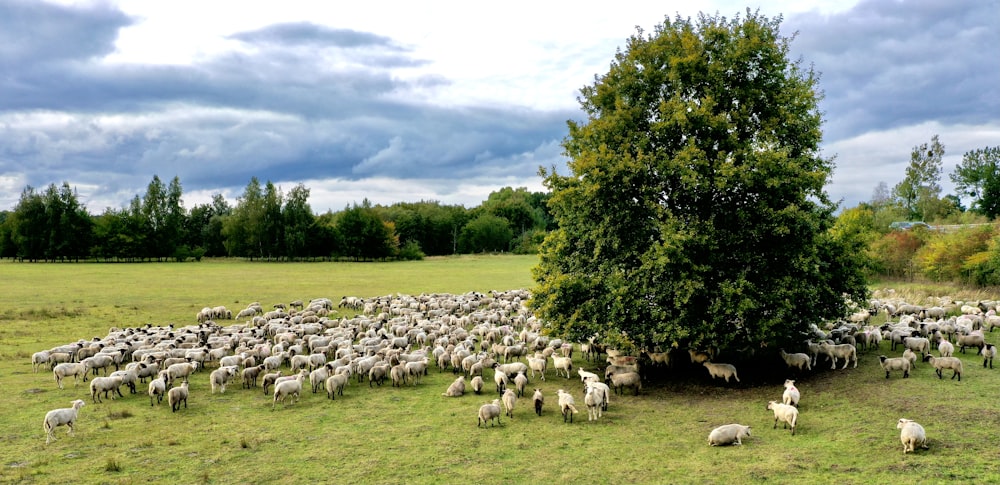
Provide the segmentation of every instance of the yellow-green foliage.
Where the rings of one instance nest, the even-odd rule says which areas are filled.
[[[923,275],[935,281],[953,280],[958,281],[968,281],[968,273],[963,271],[969,258],[986,250],[989,241],[993,235],[993,230],[991,226],[980,226],[948,232],[934,232],[927,241],[916,253],[914,258]]]

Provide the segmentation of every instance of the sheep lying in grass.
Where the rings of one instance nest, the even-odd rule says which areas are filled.
[[[604,403],[606,395],[604,391],[590,384],[587,384],[586,388],[584,400],[588,410],[588,421],[598,420],[602,416],[602,412],[604,408]]]
[[[997,348],[992,344],[985,344],[981,349],[980,353],[984,358],[983,365],[985,369],[989,363],[989,368],[993,369],[992,362],[994,358],[997,354]]]
[[[794,384],[795,380],[785,380],[784,385],[785,390],[783,391],[782,400],[783,404],[790,405],[798,407],[800,399],[800,392]]]
[[[879,358],[881,367],[886,372],[886,379],[890,378],[890,372],[895,370],[903,372],[903,378],[908,378],[912,365],[909,359],[902,357],[889,358],[884,355],[880,355]]]
[[[500,399],[495,399],[490,403],[484,404],[479,408],[477,422],[477,428],[481,425],[485,426],[488,421],[491,425],[502,424],[500,420],[501,412],[500,403]]]
[[[517,400],[517,396],[516,392],[510,389],[504,391],[502,397],[502,401],[505,410],[505,414],[511,419],[513,419],[513,411]]]
[[[484,386],[484,382],[481,376],[475,376],[471,381],[470,386],[471,384],[472,389],[475,394],[481,394],[482,390]]]
[[[538,416],[542,416],[542,409],[544,402],[544,397],[540,389],[536,388],[534,391],[533,398],[532,398],[534,406],[535,411]]]
[[[167,395],[169,404],[171,407],[173,413],[180,409],[180,404],[183,400],[185,410],[187,407],[187,403],[189,395],[189,383],[185,378],[180,387],[176,387],[169,389]]]
[[[724,378],[726,383],[728,383],[731,376],[733,378],[740,383],[735,366],[725,363],[714,363],[707,361],[702,364],[708,371],[712,378]]]
[[[79,399],[72,401],[72,407],[68,408],[61,408],[48,411],[45,416],[43,422],[43,428],[46,433],[46,444],[49,444],[52,439],[55,439],[54,434],[54,430],[59,426],[65,425],[69,428],[67,434],[72,435],[74,432],[74,425],[78,415],[79,409],[85,405],[84,401]]]
[[[795,433],[796,422],[798,417],[798,410],[796,407],[774,401],[770,401],[767,406],[767,409],[773,411],[775,418],[773,429],[776,429],[776,425],[779,420],[783,422],[783,430],[787,425],[791,427],[791,434],[794,435]]]
[[[793,354],[786,353],[784,349],[780,349],[780,355],[789,369],[797,369],[798,371],[811,370],[811,360],[810,356],[804,353],[791,353]]]
[[[571,394],[561,389],[557,391],[559,407],[565,422],[568,420],[572,423],[574,414],[579,412],[575,406],[575,400]]]
[[[708,442],[711,446],[742,445],[741,438],[751,437],[751,427],[733,423],[721,426],[712,430],[708,437]]]
[[[221,393],[225,393],[226,384],[237,374],[237,366],[223,366],[213,371],[210,375],[211,392],[213,395],[218,387]]]
[[[928,361],[934,369],[940,380],[943,379],[942,369],[952,369],[953,371],[952,380],[957,376],[959,381],[961,381],[961,375],[963,371],[963,365],[961,360],[956,357],[938,357],[936,358],[931,355],[926,355],[924,359],[927,363]]]
[[[639,374],[634,372],[629,372],[621,374],[613,373],[608,376],[611,382],[610,386],[615,389],[616,394],[624,395],[624,388],[629,387],[634,388],[635,395],[638,395],[642,387],[641,380]]]
[[[897,421],[897,429],[901,429],[900,437],[903,447],[904,456],[907,452],[914,452],[917,445],[924,449],[928,449],[925,430],[921,425],[911,420],[902,418]]]
[[[465,391],[465,377],[460,375],[450,385],[447,389],[442,395],[446,397],[459,397],[463,395]]]

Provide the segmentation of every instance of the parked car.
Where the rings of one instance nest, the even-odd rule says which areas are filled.
[[[917,227],[922,227],[926,229],[931,229],[932,227],[928,224],[924,222],[920,221],[897,221],[893,222],[889,225],[890,229],[897,230],[909,230],[913,229]]]

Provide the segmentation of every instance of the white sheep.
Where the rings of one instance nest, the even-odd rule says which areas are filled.
[[[811,370],[811,360],[810,356],[804,353],[791,353],[793,354],[786,353],[784,349],[780,349],[780,354],[786,365],[790,369],[796,368],[800,371],[805,370]]]
[[[445,393],[442,394],[443,396],[448,397],[459,397],[463,395],[465,391],[465,377],[460,374],[449,386]]]
[[[505,373],[498,367],[494,367],[494,379],[496,386],[496,390],[498,394],[502,394],[506,389],[509,384],[509,379],[506,373]]]
[[[703,365],[708,371],[712,378],[724,378],[726,383],[728,383],[731,376],[733,378],[740,383],[735,366],[725,363],[714,363],[706,360]]]
[[[886,373],[886,379],[890,378],[890,372],[894,370],[901,371],[903,372],[903,378],[908,378],[912,365],[911,361],[905,357],[899,357],[889,358],[884,355],[880,355],[879,358],[881,367]]]
[[[985,369],[988,363],[991,370],[993,368],[992,363],[994,358],[997,354],[997,347],[992,344],[985,344],[981,349],[980,353],[984,358],[983,365]]]
[[[326,379],[325,384],[327,395],[331,400],[335,400],[335,396],[339,394],[339,395],[343,396],[343,390],[348,384],[350,379],[347,374],[334,374]]]
[[[168,385],[172,385],[174,381],[181,378],[186,379],[198,368],[199,364],[196,362],[185,362],[183,363],[178,363],[170,365],[166,368],[168,380]]]
[[[751,436],[751,427],[735,423],[720,426],[712,430],[708,437],[708,443],[712,446],[721,446],[733,444],[736,445],[742,445],[742,439]]]
[[[598,420],[602,416],[602,412],[604,408],[604,400],[606,395],[603,390],[602,390],[589,384],[586,387],[584,400],[588,410],[588,421]]]
[[[180,404],[183,400],[185,410],[187,407],[187,403],[189,395],[189,382],[185,379],[181,384],[181,386],[169,389],[167,393],[168,403],[171,407],[173,413],[180,409]]]
[[[794,384],[795,381],[785,379],[784,386],[785,390],[783,391],[782,402],[787,405],[798,407],[800,399],[800,392]]]
[[[947,340],[941,340],[938,346],[940,356],[944,357],[948,357],[953,356],[954,348],[953,344]]]
[[[123,397],[120,390],[123,380],[121,376],[109,376],[103,377],[99,376],[92,379],[90,385],[90,389],[92,396],[92,402],[98,403],[103,402],[100,395],[103,391],[105,397],[107,397],[109,392],[111,393],[111,399],[114,400],[116,394],[121,397]]]
[[[226,384],[237,374],[237,366],[222,366],[212,372],[210,375],[211,392],[213,395],[218,387],[221,393],[225,393]]]
[[[574,414],[579,413],[575,405],[575,400],[571,394],[561,389],[557,390],[558,399],[558,403],[565,423],[567,419],[572,423]]]
[[[824,341],[820,346],[821,351],[830,358],[832,362],[831,369],[836,369],[836,365],[839,358],[844,360],[844,365],[842,369],[846,369],[849,364],[853,361],[855,369],[857,366],[857,356],[856,347],[850,344],[839,344],[835,345]]]
[[[916,368],[917,354],[908,348],[903,351],[902,357],[911,362],[911,368]]]
[[[275,383],[274,395],[272,405],[272,411],[275,407],[276,403],[280,400],[284,406],[286,397],[293,396],[293,403],[297,402],[300,396],[302,389],[302,383],[309,372],[296,374],[289,380]]]
[[[963,363],[958,357],[938,357],[936,358],[931,355],[926,355],[924,360],[931,364],[939,378],[939,379],[943,379],[943,369],[952,369],[953,371],[952,380],[957,376],[959,381],[961,381],[961,375],[963,371]]]
[[[156,404],[162,402],[163,397],[166,393],[166,385],[164,377],[158,377],[158,378],[151,380],[148,386],[148,394],[150,398],[151,407],[154,405],[153,398],[156,397]]]
[[[589,381],[587,385],[593,387],[599,391],[603,394],[602,411],[607,411],[608,406],[610,399],[611,390],[609,386],[605,383],[597,381]]]
[[[513,419],[513,411],[517,400],[517,396],[516,392],[510,389],[504,391],[502,397],[502,401],[505,410],[505,414],[511,419]]]
[[[476,376],[472,378],[472,379],[470,384],[474,393],[478,395],[479,393],[480,395],[484,386],[484,382],[481,376]]]
[[[984,339],[984,335],[979,331],[975,331],[965,335],[959,335],[955,344],[960,347],[960,352],[963,354],[966,347],[975,347],[980,351],[985,344]]]
[[[917,445],[924,449],[928,448],[925,430],[922,426],[914,421],[904,418],[900,418],[897,423],[897,429],[901,430],[900,435],[900,439],[902,443],[904,456],[908,452],[914,452]]]
[[[44,364],[49,363],[50,359],[51,352],[47,350],[36,352],[32,355],[32,365],[33,373],[37,373],[39,368]]]
[[[779,420],[783,422],[783,430],[788,424],[791,428],[791,434],[794,435],[795,433],[796,422],[798,417],[798,409],[794,406],[776,402],[777,401],[770,401],[767,406],[767,409],[773,411],[775,419],[773,428],[776,428],[777,423]]]
[[[635,395],[638,395],[642,387],[639,374],[634,372],[627,372],[621,374],[613,373],[608,376],[610,380],[611,384],[610,386],[615,389],[615,393],[623,395],[625,387],[629,387],[634,388]]]
[[[74,425],[78,415],[79,409],[85,405],[84,401],[79,399],[72,401],[72,407],[68,408],[61,408],[48,411],[45,416],[43,422],[43,428],[46,433],[46,444],[49,444],[52,439],[55,439],[54,435],[54,431],[58,426],[65,425],[68,427],[68,435],[74,434]]]
[[[547,366],[548,359],[543,356],[538,356],[537,353],[535,357],[528,356],[528,364],[531,374],[531,378],[535,378],[535,372],[537,371],[540,373],[542,381],[545,381],[545,373]]]
[[[481,425],[485,426],[488,421],[491,425],[502,424],[500,420],[501,412],[500,399],[496,399],[489,403],[484,404],[478,409],[477,428]]]
[[[56,365],[53,369],[53,375],[59,389],[64,389],[62,380],[72,375],[74,379],[74,386],[78,385],[80,379],[86,380],[88,369],[84,364],[76,362],[78,363],[61,363]]]
[[[282,371],[278,371],[273,373],[268,373],[264,375],[262,379],[262,383],[263,391],[264,395],[268,395],[270,386],[274,385],[277,379],[282,376]]]
[[[540,389],[534,388],[534,393],[532,398],[534,406],[535,411],[538,416],[542,416],[542,409],[544,402],[544,397]]]
[[[587,371],[582,368],[578,368],[578,373],[581,379],[581,382],[585,383],[589,380],[596,381],[600,381],[599,377],[597,374]]]
[[[563,357],[555,355],[552,355],[553,361],[553,366],[556,371],[557,376],[560,375],[560,370],[564,371],[566,378],[569,379],[572,368],[572,359],[569,357]]]

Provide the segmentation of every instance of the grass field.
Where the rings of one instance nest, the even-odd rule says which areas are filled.
[[[431,259],[422,262],[269,264],[211,260],[196,264],[0,264],[0,377],[3,411],[0,415],[0,483],[566,483],[893,483],[1000,482],[1000,449],[995,432],[1000,424],[1000,369],[984,369],[978,356],[959,354],[966,366],[962,381],[937,378],[927,364],[920,364],[910,379],[884,378],[875,351],[862,352],[858,369],[816,370],[796,378],[803,397],[797,435],[772,427],[773,415],[764,408],[768,400],[780,400],[781,385],[749,386],[747,382],[770,382],[760,376],[740,374],[745,383],[727,385],[707,381],[702,368],[653,373],[638,396],[612,396],[608,413],[598,422],[587,422],[585,409],[566,425],[554,406],[556,389],[572,390],[583,408],[580,379],[556,378],[550,369],[547,382],[533,381],[547,396],[544,415],[535,417],[527,397],[518,402],[514,418],[495,428],[476,428],[476,410],[489,396],[441,397],[454,375],[433,370],[418,386],[370,388],[353,382],[335,402],[307,391],[299,403],[271,410],[271,397],[232,384],[225,394],[210,394],[207,371],[192,378],[190,408],[172,414],[166,404],[151,407],[144,393],[94,405],[85,387],[57,389],[50,372],[31,373],[30,354],[64,343],[106,334],[109,327],[194,323],[194,314],[204,306],[224,305],[237,310],[254,300],[265,304],[317,297],[368,296],[530,288],[533,257],[491,256]],[[41,422],[45,412],[79,398],[87,401],[72,438],[60,427],[56,441],[46,447]],[[902,416],[919,421],[928,430],[930,449],[904,456],[894,423]],[[753,435],[740,447],[710,448],[705,440],[712,427],[731,422],[753,425]],[[595,365],[578,358],[573,364],[594,370]]]

